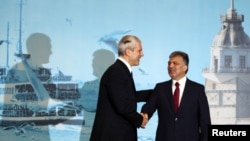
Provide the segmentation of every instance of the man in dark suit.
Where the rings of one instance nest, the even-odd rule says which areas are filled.
[[[143,105],[141,112],[146,114],[147,112],[149,119],[157,109],[158,117],[158,125],[156,133],[156,141],[208,141],[208,125],[211,124],[210,113],[207,98],[205,93],[205,89],[203,85],[196,82],[192,81],[186,77],[188,70],[189,56],[184,52],[180,51],[176,51],[169,55],[168,69],[168,73],[172,80],[170,80],[156,84],[153,92],[148,102]],[[179,82],[179,100],[177,100],[177,107],[175,112],[174,103],[174,92],[176,87],[174,83]]]
[[[101,79],[97,107],[94,123],[90,137],[90,141],[137,141],[137,128],[144,127],[147,122],[147,117],[137,112],[137,102],[143,101],[147,100],[152,90],[136,91],[134,83],[131,72],[132,70],[131,66],[138,66],[140,59],[143,55],[141,40],[137,37],[132,35],[125,35],[120,41],[118,45],[118,53],[119,57],[114,64],[109,67],[103,75]]]

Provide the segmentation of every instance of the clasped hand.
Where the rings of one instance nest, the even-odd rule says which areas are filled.
[[[147,123],[148,123],[148,114],[146,113],[139,113],[142,115],[143,119],[143,121],[141,125],[141,128],[145,128]]]

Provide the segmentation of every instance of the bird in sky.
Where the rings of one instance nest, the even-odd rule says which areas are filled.
[[[130,29],[128,30],[117,30],[105,35],[100,38],[98,42],[100,43],[104,43],[110,47],[113,51],[113,52],[117,54],[118,52],[117,46],[118,44],[119,39],[118,38],[119,35],[123,35],[133,30]]]
[[[1,46],[4,42],[5,43],[9,44],[10,42],[7,40],[0,40],[0,44]]]
[[[99,39],[100,44],[101,43],[105,43],[107,45],[112,49],[115,54],[118,54],[118,50],[117,48],[119,40],[118,37],[119,35],[123,35],[133,30],[130,29],[128,30],[117,30],[103,36]],[[139,68],[139,71],[142,73],[140,74],[147,75],[149,74],[141,68]]]
[[[147,75],[148,75],[143,69],[139,68],[139,71],[142,73],[140,74]]]
[[[72,20],[68,18],[67,18],[64,20],[68,23],[69,23],[70,26],[72,26]]]

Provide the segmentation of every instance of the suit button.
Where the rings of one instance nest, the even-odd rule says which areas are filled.
[[[179,118],[175,118],[175,121],[179,120],[177,119]]]

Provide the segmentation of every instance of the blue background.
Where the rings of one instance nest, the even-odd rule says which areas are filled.
[[[118,41],[124,34],[132,34],[137,36],[142,40],[144,56],[141,60],[140,66],[133,68],[135,81],[137,90],[142,89],[153,88],[155,83],[168,80],[167,67],[168,55],[175,50],[181,50],[187,52],[190,57],[190,62],[189,71],[187,76],[191,79],[204,84],[204,78],[202,75],[202,69],[210,66],[210,48],[213,42],[214,37],[220,30],[221,26],[220,15],[225,14],[230,7],[230,0],[190,0],[186,1],[180,0],[128,0],[124,1],[120,0],[23,0],[22,20],[22,40],[23,52],[26,53],[25,42],[30,34],[39,32],[48,35],[51,40],[53,53],[50,58],[50,62],[44,66],[50,68],[55,73],[59,69],[66,74],[72,75],[74,80],[80,81],[81,85],[88,81],[96,79],[92,72],[92,55],[94,51],[104,48],[113,51],[113,47],[103,41],[107,40]],[[8,22],[9,24],[9,47],[10,51],[9,62],[10,66],[20,61],[14,55],[17,51],[19,36],[19,8],[20,0],[0,0],[0,40],[6,40]],[[238,14],[243,14],[245,18],[243,25],[246,34],[250,34],[250,1],[246,0],[234,0],[234,6]],[[139,130],[139,135],[154,137],[154,131],[157,125],[157,117],[153,117],[152,121],[149,122],[148,128]],[[5,45],[0,45],[0,66],[3,67],[6,63],[6,49]],[[117,56],[116,52],[112,52]]]

